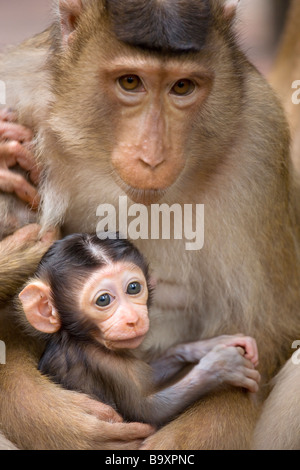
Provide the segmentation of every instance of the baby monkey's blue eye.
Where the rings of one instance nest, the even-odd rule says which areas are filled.
[[[107,293],[106,293],[99,296],[96,301],[96,305],[100,307],[104,307],[108,306],[111,302],[111,296]]]
[[[141,292],[141,288],[142,288],[141,284],[139,282],[135,281],[130,283],[129,284],[127,288],[127,294],[131,295],[135,295]]]

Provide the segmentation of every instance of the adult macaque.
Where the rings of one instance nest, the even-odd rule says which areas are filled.
[[[36,155],[45,175],[41,188],[43,226],[60,225],[64,233],[95,231],[97,206],[103,202],[118,206],[119,195],[128,195],[131,201],[150,203],[205,204],[205,246],[200,252],[185,252],[185,240],[137,240],[138,245],[151,263],[157,283],[156,293],[150,315],[151,333],[143,343],[143,360],[154,360],[174,345],[241,331],[257,340],[260,353],[260,369],[264,383],[274,376],[290,355],[290,347],[300,330],[300,308],[299,210],[289,153],[290,135],[283,112],[270,87],[239,49],[234,38],[232,26],[237,0],[130,0],[59,0],[53,27],[0,58],[0,76],[7,84],[7,102],[17,111],[20,124],[30,126],[35,136]],[[36,367],[41,347],[21,336],[8,311],[2,317],[1,335],[6,339],[9,361],[1,371],[0,411],[2,431],[21,448],[112,448],[121,442],[135,448],[149,430],[135,427],[135,437],[125,430],[132,424],[114,423],[115,437],[107,424],[87,415],[85,406],[75,406],[67,396],[73,392],[62,390],[37,373]],[[149,438],[143,447],[159,449],[240,449],[249,447],[259,408],[242,390],[234,389],[211,394]]]
[[[255,340],[243,336],[223,337],[205,341],[197,346],[197,352],[205,350],[210,351],[202,357],[192,357],[197,363],[181,380],[170,386],[166,385],[187,365],[192,354],[196,355],[193,344],[180,345],[173,348],[151,365],[137,358],[133,353],[141,344],[149,330],[148,308],[151,296],[151,290],[147,264],[141,254],[130,242],[123,240],[99,240],[96,235],[75,234],[55,243],[44,256],[34,276],[19,295],[27,320],[36,330],[47,334],[47,345],[39,364],[40,371],[65,388],[88,394],[113,407],[128,421],[138,421],[160,426],[169,421],[202,396],[226,384],[245,388],[252,392],[257,392],[260,375],[254,368],[259,363]],[[243,347],[242,354],[236,346]]]

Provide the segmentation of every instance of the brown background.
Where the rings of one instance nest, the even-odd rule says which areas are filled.
[[[12,44],[16,44],[26,38],[46,28],[51,22],[53,0],[0,0],[0,49],[3,49],[5,45]]]

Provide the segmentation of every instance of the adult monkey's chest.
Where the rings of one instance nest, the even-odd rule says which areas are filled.
[[[150,331],[142,347],[143,350],[152,350],[155,344],[155,351],[160,352],[175,344],[201,339],[203,298],[203,287],[202,278],[199,268],[199,258],[201,258],[201,252],[185,251],[185,240],[148,240],[146,242],[142,240],[135,243],[146,257],[150,266],[150,271],[154,287],[152,304],[150,308]]]

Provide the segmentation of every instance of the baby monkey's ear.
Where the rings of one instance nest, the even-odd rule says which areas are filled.
[[[19,295],[19,298],[23,307],[24,312],[30,324],[36,329],[42,332],[50,334],[58,331],[61,327],[61,323],[57,312],[51,300],[51,291],[49,286],[45,283],[41,281],[33,281],[28,284]]]

